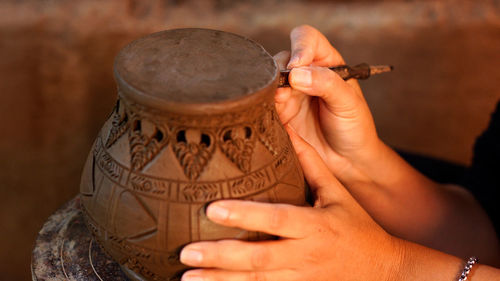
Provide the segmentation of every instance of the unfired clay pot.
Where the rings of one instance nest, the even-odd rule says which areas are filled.
[[[185,268],[177,259],[181,247],[193,241],[229,238],[256,240],[270,238],[264,234],[223,227],[209,221],[203,211],[208,202],[228,198],[305,205],[305,188],[303,176],[289,139],[276,114],[273,101],[278,79],[278,68],[271,56],[258,44],[240,36],[219,31],[202,29],[180,29],[159,32],[134,41],[123,49],[116,58],[114,71],[118,87],[118,101],[111,115],[98,135],[84,168],[81,184],[81,202],[87,225],[106,252],[119,262],[126,273],[134,280],[176,280]]]

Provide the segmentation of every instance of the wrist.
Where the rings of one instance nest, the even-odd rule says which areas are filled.
[[[451,255],[410,242],[394,237],[395,247],[393,252],[394,256],[387,256],[386,260],[394,260],[385,280],[390,281],[433,281],[438,280],[451,281],[455,281],[459,280],[462,271],[467,261]],[[472,269],[467,280],[476,281],[483,281],[500,280],[500,269],[482,264],[476,264]]]
[[[389,281],[395,281],[406,280],[405,275],[406,275],[408,260],[408,250],[405,241],[396,237],[389,235],[389,247],[391,250],[387,252],[385,257],[383,257],[383,261],[387,263],[384,269],[385,273],[385,278],[382,278],[382,280]]]
[[[375,184],[380,187],[392,189],[395,187],[425,186],[429,187],[438,185],[436,183],[415,169],[408,163],[396,152],[381,140],[377,139],[370,151],[363,159],[354,165]]]
[[[351,155],[347,156],[347,157],[353,168],[354,168],[361,174],[366,176],[369,181],[375,183],[379,183],[377,177],[380,174],[381,170],[387,167],[394,166],[393,161],[394,163],[394,157],[392,157],[392,151],[383,141],[376,137],[364,146],[364,148],[357,151]]]
[[[331,149],[324,149],[325,154],[322,156],[330,170],[349,190],[354,191],[358,189],[364,189],[365,186],[373,186],[375,183],[375,179],[374,175],[378,175],[380,166],[387,166],[387,164],[382,164],[388,159],[387,155],[388,147],[376,136],[371,141],[365,142],[361,149],[359,148],[350,152],[341,152]]]
[[[423,281],[427,280],[431,281],[438,280],[457,281],[464,264],[463,260],[451,255],[429,248],[410,242],[400,239],[402,248],[402,255],[396,275],[394,275],[397,279],[393,280],[418,281]]]

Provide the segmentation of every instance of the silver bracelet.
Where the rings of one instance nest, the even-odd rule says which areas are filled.
[[[461,273],[459,278],[458,281],[466,281],[468,278],[468,276],[472,268],[478,261],[478,259],[474,256],[473,256],[469,258],[462,272]]]

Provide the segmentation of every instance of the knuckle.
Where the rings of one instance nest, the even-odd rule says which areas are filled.
[[[308,25],[302,25],[295,28],[291,31],[290,36],[292,43],[294,53],[310,52],[314,53],[312,46],[314,38],[315,38],[318,31],[312,27]]]
[[[271,212],[270,220],[269,222],[269,226],[272,231],[276,231],[281,229],[284,225],[286,225],[288,218],[288,211],[283,206],[277,204],[277,205],[273,206]]]
[[[323,227],[324,223],[324,219],[322,213],[322,209],[310,209],[312,210],[308,210],[308,214],[303,218],[310,223],[308,223],[309,228],[308,228],[311,232],[308,233],[313,235],[317,233],[318,228]]]
[[[257,248],[252,251],[250,259],[251,261],[251,265],[252,269],[256,270],[260,270],[265,268],[268,263],[269,265],[270,259],[270,253],[267,247],[263,246],[258,246]]]
[[[318,216],[316,221],[315,223],[318,235],[319,234],[327,234],[332,235],[336,233],[335,228],[332,217],[331,215],[326,213],[323,211],[322,213],[321,211],[321,216]]]

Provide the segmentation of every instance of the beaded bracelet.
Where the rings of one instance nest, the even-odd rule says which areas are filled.
[[[458,281],[466,281],[468,278],[468,276],[472,268],[478,261],[478,259],[474,256],[473,256],[469,258],[462,272],[461,273],[459,278]]]

